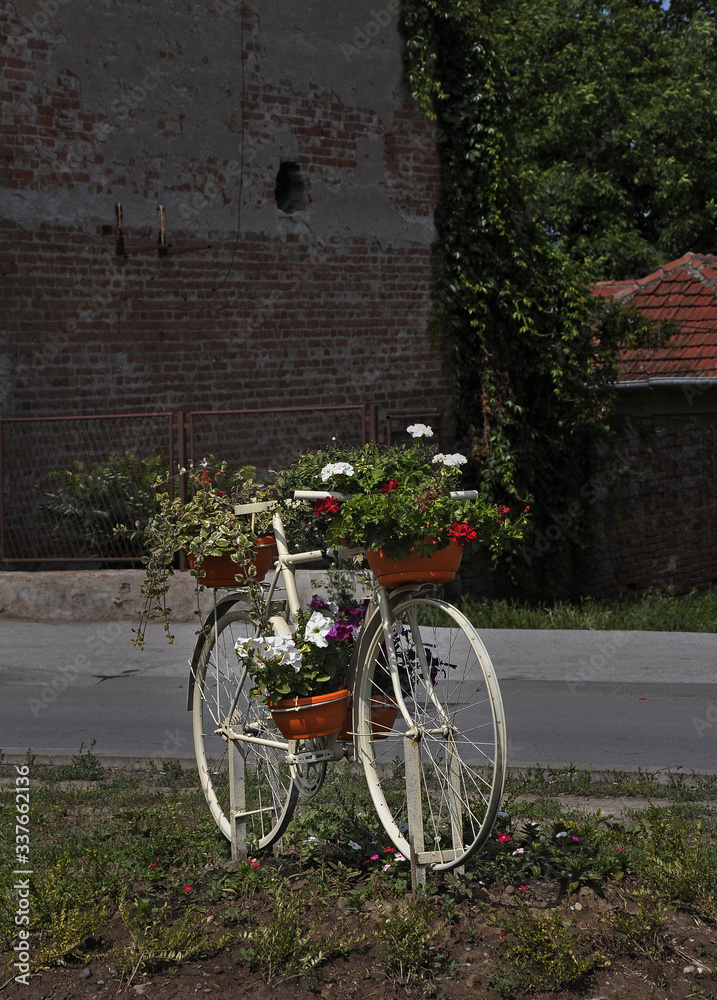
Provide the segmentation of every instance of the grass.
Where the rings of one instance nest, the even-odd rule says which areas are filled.
[[[517,629],[557,629],[634,630],[685,632],[717,632],[717,591],[695,592],[679,597],[660,591],[651,591],[631,601],[615,602],[586,598],[576,603],[560,602],[550,605],[533,606],[505,600],[464,601],[462,610],[476,628]]]
[[[669,924],[679,910],[701,926],[717,920],[717,821],[715,777],[707,775],[600,774],[535,767],[510,777],[505,805],[493,837],[463,873],[430,878],[426,897],[411,897],[408,863],[396,858],[376,818],[362,777],[348,764],[331,768],[323,790],[302,805],[282,844],[282,852],[242,864],[230,862],[227,843],[211,821],[193,769],[170,768],[137,773],[98,768],[91,751],[81,747],[72,771],[30,767],[33,969],[75,966],[103,955],[124,987],[143,975],[227,953],[265,982],[296,975],[317,984],[327,963],[356,959],[406,987],[418,980],[457,975],[450,942],[460,931],[463,951],[491,931],[500,948],[483,980],[504,996],[577,987],[607,965],[610,955],[632,955],[657,961],[671,952]],[[15,939],[14,832],[9,821],[14,805],[15,768],[5,763],[0,771],[0,942],[7,955]],[[580,797],[603,794],[648,797],[653,804],[620,821],[580,809]],[[571,905],[585,893],[619,895],[619,908],[609,907],[596,926],[576,925]],[[515,892],[516,905],[507,908],[498,901]],[[549,908],[534,910],[541,896],[551,900]],[[704,945],[711,962],[715,942]]]

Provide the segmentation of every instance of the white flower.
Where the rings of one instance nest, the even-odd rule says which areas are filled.
[[[334,476],[339,475],[354,476],[354,468],[350,463],[344,462],[340,462],[338,463],[330,463],[323,467],[321,471],[321,476],[322,482],[326,482]]]
[[[409,434],[414,438],[429,437],[433,437],[433,432],[430,426],[420,423],[409,425],[406,429]]]
[[[447,454],[437,453],[432,460],[433,464],[441,463],[446,466],[453,467],[459,466],[467,463],[467,458],[459,453]]]
[[[361,849],[361,845],[351,840],[348,842],[348,846],[354,850],[357,851]]]
[[[305,641],[309,642],[319,647],[328,647],[328,641],[325,636],[334,624],[332,620],[318,611],[314,611],[308,621],[305,629],[304,636]]]

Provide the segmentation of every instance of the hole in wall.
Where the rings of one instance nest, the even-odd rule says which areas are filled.
[[[276,179],[275,194],[276,203],[279,210],[286,213],[296,212],[304,207],[304,182],[301,176],[300,165],[292,161],[285,161],[280,164]]]

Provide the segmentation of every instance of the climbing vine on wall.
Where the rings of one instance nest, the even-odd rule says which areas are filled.
[[[434,250],[433,326],[445,349],[455,380],[459,432],[471,445],[481,489],[498,502],[530,503],[535,517],[535,533],[514,560],[513,571],[524,594],[563,596],[575,591],[577,555],[593,542],[594,513],[604,496],[593,487],[604,480],[604,468],[618,462],[610,420],[612,397],[607,387],[614,379],[619,345],[646,334],[639,316],[593,298],[586,268],[559,249],[527,193],[534,188],[522,162],[514,155],[506,115],[511,99],[509,82],[489,36],[493,4],[476,0],[403,0],[402,25],[406,40],[407,76],[412,95],[436,123],[442,178],[440,201],[435,216],[437,240]]]

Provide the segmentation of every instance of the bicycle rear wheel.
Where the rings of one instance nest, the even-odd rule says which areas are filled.
[[[199,639],[203,644],[196,666],[192,706],[195,751],[201,784],[211,812],[224,836],[231,840],[230,803],[230,758],[232,753],[241,755],[244,766],[242,801],[234,803],[238,820],[244,823],[247,849],[255,850],[268,847],[282,835],[292,817],[299,792],[286,756],[290,746],[277,731],[263,698],[250,696],[251,678],[241,670],[234,649],[237,639],[256,635],[256,627],[245,610],[231,609],[221,616],[207,638]],[[242,736],[283,742],[282,749],[248,742]]]
[[[497,679],[486,649],[469,621],[452,605],[431,597],[411,596],[391,602],[390,651],[380,624],[371,638],[357,678],[357,705],[355,719],[358,752],[377,813],[395,847],[409,858],[413,847],[418,863],[435,870],[447,870],[461,865],[481,847],[491,833],[500,804],[506,769],[504,714]],[[391,693],[390,664],[394,652],[398,668],[401,694],[408,718],[399,711],[391,729],[377,719],[376,704],[386,692]]]

